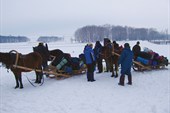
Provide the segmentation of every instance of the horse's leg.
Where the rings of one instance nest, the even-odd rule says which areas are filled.
[[[119,77],[118,76],[118,64],[116,62],[115,67],[116,74],[115,78]]]
[[[41,79],[43,75],[43,74],[40,73],[42,72],[35,72],[36,74],[36,78],[35,83],[41,83]]]
[[[114,71],[113,66],[113,64],[112,63],[108,63],[111,65],[109,65],[110,69],[110,72],[113,72]]]
[[[41,72],[37,72],[35,69],[36,76],[36,80],[35,83],[41,83],[41,81],[43,74],[42,68],[43,67],[39,66],[38,70],[41,70]]]
[[[35,83],[38,83],[38,71],[37,73],[35,69],[36,78]]]
[[[13,72],[15,77],[16,83],[15,89],[19,87],[18,77],[17,73]]]
[[[22,75],[20,73],[19,77],[20,87],[21,90],[23,88],[22,79]]]
[[[106,64],[106,71],[104,72],[109,72],[110,66],[109,67],[109,62],[106,58],[105,62]]]
[[[112,74],[111,77],[114,77],[115,76],[114,71],[113,65],[111,66],[112,70]]]
[[[41,80],[43,76],[43,73],[41,72],[39,72],[38,77],[39,75],[38,79],[38,83],[41,83]]]

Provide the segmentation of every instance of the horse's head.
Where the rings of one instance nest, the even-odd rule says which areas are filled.
[[[3,65],[4,63],[6,67],[8,70],[13,63],[14,65],[15,57],[16,55],[13,53],[4,53],[0,52],[0,63],[1,61]]]

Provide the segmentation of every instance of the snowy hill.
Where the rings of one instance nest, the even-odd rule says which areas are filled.
[[[166,69],[160,70],[156,70],[141,72],[136,72],[132,70],[133,85],[131,86],[126,85],[122,87],[118,85],[119,78],[110,78],[111,73],[107,73],[95,74],[96,82],[87,82],[86,76],[85,74],[76,76],[62,80],[51,79],[46,77],[43,86],[32,87],[28,81],[27,82],[26,76],[30,79],[35,79],[35,72],[23,73],[23,81],[24,89],[14,89],[15,83],[14,76],[10,70],[8,74],[7,71],[4,67],[0,67],[0,74],[1,72],[0,81],[0,113],[64,113],[170,113],[170,65]],[[58,43],[49,43],[49,49],[60,49],[67,53],[69,53],[73,56],[78,56],[81,52],[82,54],[85,44],[74,43],[74,44],[62,42]],[[0,52],[8,52],[13,49],[17,50],[19,52],[24,53],[28,53],[32,51],[32,47],[37,45],[37,43],[20,43],[4,44],[0,44]],[[158,45],[150,43],[146,41],[141,41],[141,47],[147,47],[160,54],[166,56],[170,61],[170,45]],[[133,46],[137,41],[129,41],[130,45]],[[117,42],[122,45],[126,42]],[[127,76],[125,80],[127,83]]]

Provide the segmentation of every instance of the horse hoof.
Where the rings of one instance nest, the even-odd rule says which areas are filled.
[[[42,82],[40,81],[36,83],[40,84]]]
[[[111,77],[114,77],[114,75],[111,75]]]
[[[15,89],[19,88],[19,86],[15,86]]]

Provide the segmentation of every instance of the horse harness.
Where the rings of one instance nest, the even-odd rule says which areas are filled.
[[[21,53],[19,53],[15,50],[11,50],[9,53],[15,52],[16,54],[15,63],[16,64],[12,65],[12,67],[17,68],[18,64],[19,58],[23,60],[23,66],[25,66],[24,59],[25,55],[24,57]]]

